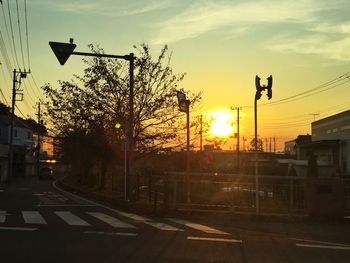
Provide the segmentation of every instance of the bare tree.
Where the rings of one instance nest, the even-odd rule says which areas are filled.
[[[64,137],[71,137],[75,134],[79,134],[75,141],[77,145],[79,137],[84,141],[80,145],[86,145],[86,138],[89,138],[89,147],[96,152],[91,158],[93,159],[100,155],[101,159],[106,161],[106,156],[111,152],[117,154],[122,149],[127,130],[126,122],[128,115],[129,84],[128,63],[122,60],[99,58],[83,59],[87,66],[82,77],[75,75],[74,81],[59,81],[59,87],[55,88],[49,84],[44,85],[43,89],[48,99],[47,112],[52,122],[52,126],[57,134]],[[153,151],[158,151],[166,148],[173,142],[177,135],[177,131],[181,128],[178,124],[179,113],[176,98],[176,89],[183,90],[191,100],[191,105],[194,106],[201,98],[201,94],[192,94],[178,87],[186,74],[175,74],[170,66],[171,56],[166,45],[162,48],[159,55],[154,59],[151,54],[149,46],[142,43],[139,47],[134,46],[137,59],[135,63],[134,131],[135,148],[138,154]],[[93,53],[104,53],[103,49],[95,45],[89,45]],[[116,128],[116,123],[120,124],[120,128]]]

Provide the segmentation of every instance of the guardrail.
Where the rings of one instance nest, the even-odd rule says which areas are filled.
[[[190,208],[194,210],[216,210],[240,213],[255,213],[256,209],[255,205],[256,199],[255,176],[251,175],[191,173],[191,204]],[[258,177],[259,183],[258,195],[259,201],[259,209],[260,213],[268,213],[298,215],[306,215],[305,178],[293,176],[273,176],[261,175]],[[147,196],[149,202],[154,202],[155,212],[160,205],[170,209],[189,209],[186,199],[184,173],[174,173],[176,172],[159,175],[150,175],[146,176],[147,179],[140,180],[142,190],[139,195],[144,198]],[[346,210],[350,210],[350,179],[343,179],[345,203]]]

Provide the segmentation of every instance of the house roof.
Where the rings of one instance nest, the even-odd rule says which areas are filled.
[[[17,117],[15,117],[14,120],[14,126],[17,127],[26,128],[32,130],[32,128],[24,122],[24,121]],[[0,115],[0,123],[4,124],[6,126],[10,126],[11,122],[11,117],[6,115]]]

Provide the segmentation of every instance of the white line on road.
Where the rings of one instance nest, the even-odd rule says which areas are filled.
[[[91,225],[77,216],[68,211],[55,211],[54,213],[67,223],[68,225],[79,226],[89,226]]]
[[[151,226],[162,230],[179,231],[184,231],[181,229],[175,228],[169,225],[163,224],[161,227],[158,222],[154,222],[154,221],[148,218],[140,216],[135,214],[127,213],[114,209],[102,204],[87,199],[82,197],[75,194],[73,194],[60,188],[56,185],[56,181],[52,184],[55,189],[56,189],[69,196],[73,196],[91,204],[102,207],[125,217],[133,219],[133,220],[145,223]]]
[[[242,243],[242,240],[229,239],[217,238],[200,237],[188,236],[187,238],[188,240],[192,240],[209,241],[224,242],[233,243]]]
[[[104,235],[110,235],[125,236],[136,236],[139,234],[135,233],[130,233],[116,232],[112,233],[108,232],[104,232],[92,231],[86,231],[83,233],[87,234],[91,234]]]
[[[38,229],[36,228],[32,228],[16,227],[0,227],[0,230],[12,230],[27,231],[34,231]]]
[[[38,211],[22,211],[22,215],[24,219],[25,223],[30,224],[47,224],[47,223],[43,217],[42,217]]]
[[[157,222],[145,217],[140,216],[135,214],[118,211],[115,211],[119,214],[123,216],[134,220],[148,225],[161,230],[166,231],[183,231],[185,230],[181,229],[174,227],[162,222]]]
[[[307,244],[297,243],[296,246],[300,247],[317,248],[333,249],[344,250],[350,250],[350,247],[348,246],[330,246],[314,244]]]
[[[128,223],[122,221],[116,218],[110,216],[103,213],[95,212],[88,212],[86,213],[116,228],[129,228],[134,229],[137,228]]]
[[[345,246],[343,247],[347,246],[350,247],[350,245],[346,244],[337,243],[329,242],[321,241],[313,240],[303,239],[293,238],[293,240],[298,241],[308,242],[311,243],[315,243],[327,245],[340,246]]]
[[[46,194],[38,193],[33,193],[34,196],[42,196]]]
[[[93,207],[97,205],[80,204],[43,204],[45,205],[41,204],[36,205],[39,207],[63,207],[61,206],[68,207]]]
[[[230,235],[229,233],[219,230],[203,225],[191,222],[186,220],[171,218],[167,218],[167,220],[174,222],[178,224],[181,224],[194,229],[207,233],[212,234],[229,235]]]
[[[158,229],[165,231],[185,231],[182,229],[180,229],[169,225],[161,222],[149,221],[145,221],[142,223],[144,223]]]

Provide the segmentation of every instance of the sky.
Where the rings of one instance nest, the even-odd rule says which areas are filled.
[[[236,111],[232,111],[230,107],[242,107],[240,114],[240,133],[249,141],[254,135],[254,114],[255,76],[259,75],[262,84],[266,84],[266,77],[273,75],[273,96],[270,102],[264,94],[258,102],[258,134],[261,139],[276,137],[277,150],[282,150],[284,141],[294,139],[297,135],[311,133],[311,122],[349,108],[350,102],[348,76],[350,56],[350,0],[285,0],[281,1],[265,0],[258,1],[248,0],[80,0],[62,0],[58,1],[27,0],[27,31],[25,29],[25,0],[4,0],[0,12],[0,26],[2,37],[0,59],[1,64],[0,79],[0,87],[8,101],[10,101],[12,71],[16,63],[12,58],[15,43],[20,69],[29,69],[27,56],[29,51],[31,76],[23,82],[24,101],[18,101],[17,105],[23,114],[35,117],[35,104],[41,96],[39,89],[44,83],[50,83],[55,86],[58,80],[70,80],[74,74],[81,74],[84,66],[80,57],[73,57],[63,66],[59,65],[48,44],[49,41],[68,42],[69,38],[74,38],[78,51],[88,51],[87,44],[98,43],[109,54],[127,54],[133,51],[133,45],[148,43],[156,56],[166,43],[172,52],[172,67],[177,73],[187,72],[182,87],[193,92],[203,91],[202,103],[191,112],[193,118],[202,114],[207,116],[217,111],[225,111],[232,114],[232,124],[236,130]],[[22,59],[21,53],[16,1],[18,3],[19,15],[24,54]],[[8,2],[12,18],[14,39],[5,31],[10,29],[8,10]],[[5,46],[13,64],[7,67],[3,52]],[[306,96],[292,97],[315,88],[315,92]],[[235,139],[229,142],[234,149]],[[26,31],[28,35],[28,50],[26,44]]]

